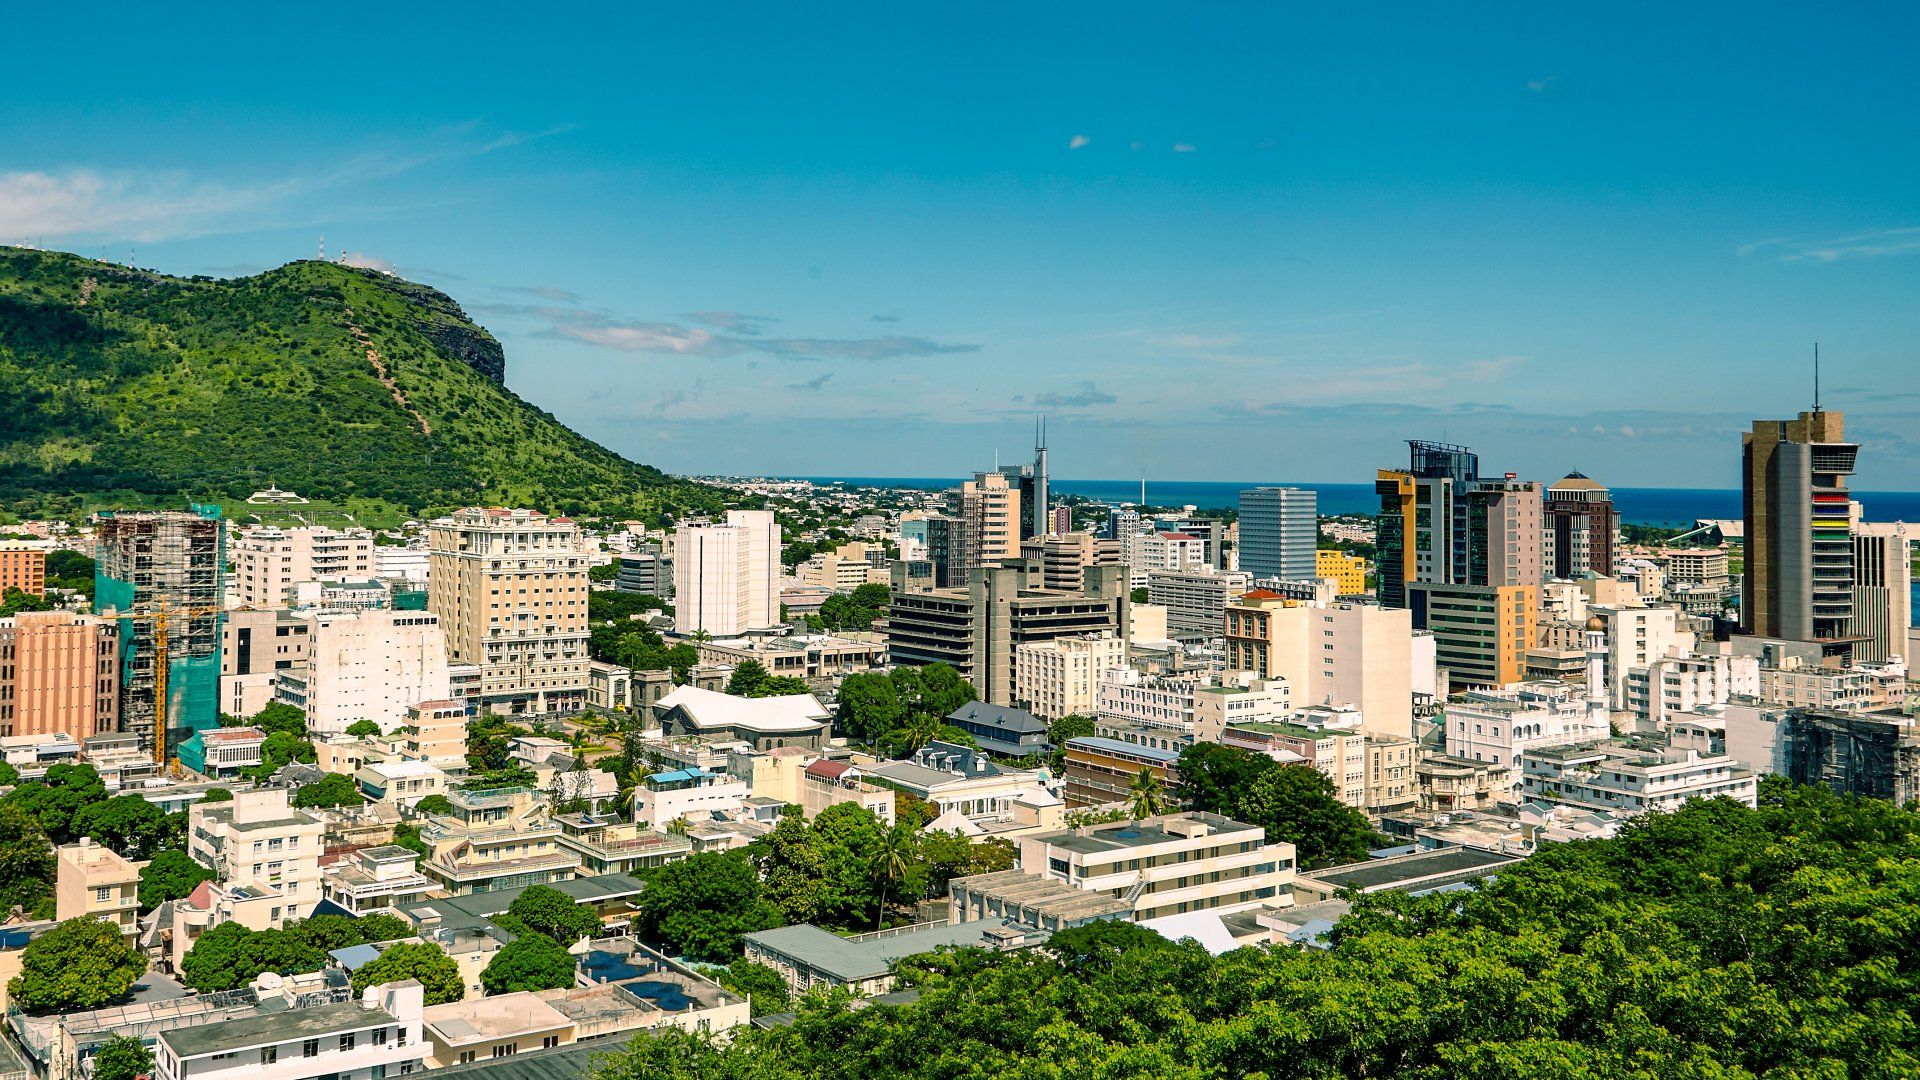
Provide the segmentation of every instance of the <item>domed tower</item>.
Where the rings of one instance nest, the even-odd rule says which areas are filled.
[[[1590,726],[1597,726],[1601,731],[1609,730],[1608,697],[1605,676],[1605,666],[1608,653],[1607,640],[1607,624],[1599,615],[1591,615],[1587,621],[1583,637],[1586,657],[1586,694],[1588,721]]]

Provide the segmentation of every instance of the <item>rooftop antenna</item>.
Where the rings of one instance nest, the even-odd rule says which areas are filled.
[[[318,256],[318,260],[322,262],[326,262],[326,254],[324,233],[319,237]]]
[[[1814,387],[1813,410],[1816,414],[1821,411],[1819,372],[1819,344],[1815,341],[1813,351],[1813,373]]]

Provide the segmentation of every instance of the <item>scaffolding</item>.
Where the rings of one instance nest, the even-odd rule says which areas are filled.
[[[97,548],[95,613],[121,618],[122,731],[138,735],[168,755],[195,731],[217,726],[225,562],[225,524],[216,505],[195,505],[191,511],[104,511],[93,518]],[[167,731],[156,732],[157,695],[164,688]],[[162,631],[148,615],[165,608],[176,612]]]

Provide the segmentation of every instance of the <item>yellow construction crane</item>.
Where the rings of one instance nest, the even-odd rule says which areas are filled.
[[[145,611],[117,613],[112,617],[152,623],[155,654],[154,688],[155,697],[153,743],[154,762],[164,766],[168,760],[167,731],[169,644],[169,625],[172,620],[222,614],[230,609],[217,605],[194,607],[175,607],[162,598],[158,605]]]

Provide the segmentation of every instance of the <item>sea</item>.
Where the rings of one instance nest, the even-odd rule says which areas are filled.
[[[1612,501],[1626,524],[1681,526],[1703,519],[1739,519],[1742,515],[1741,492],[1727,489],[1627,488],[1611,488]],[[1239,492],[1262,482],[1147,481],[1146,504],[1158,507],[1192,506],[1199,510],[1237,508]],[[1371,484],[1287,482],[1287,486],[1315,490],[1320,516],[1377,514],[1379,501]],[[1109,504],[1139,504],[1142,488],[1140,480],[1084,480],[1052,479],[1051,491]],[[1852,493],[1862,505],[1865,520],[1920,522],[1920,492],[1861,492]],[[960,478],[837,477],[792,477],[816,483],[940,490],[958,486]]]

